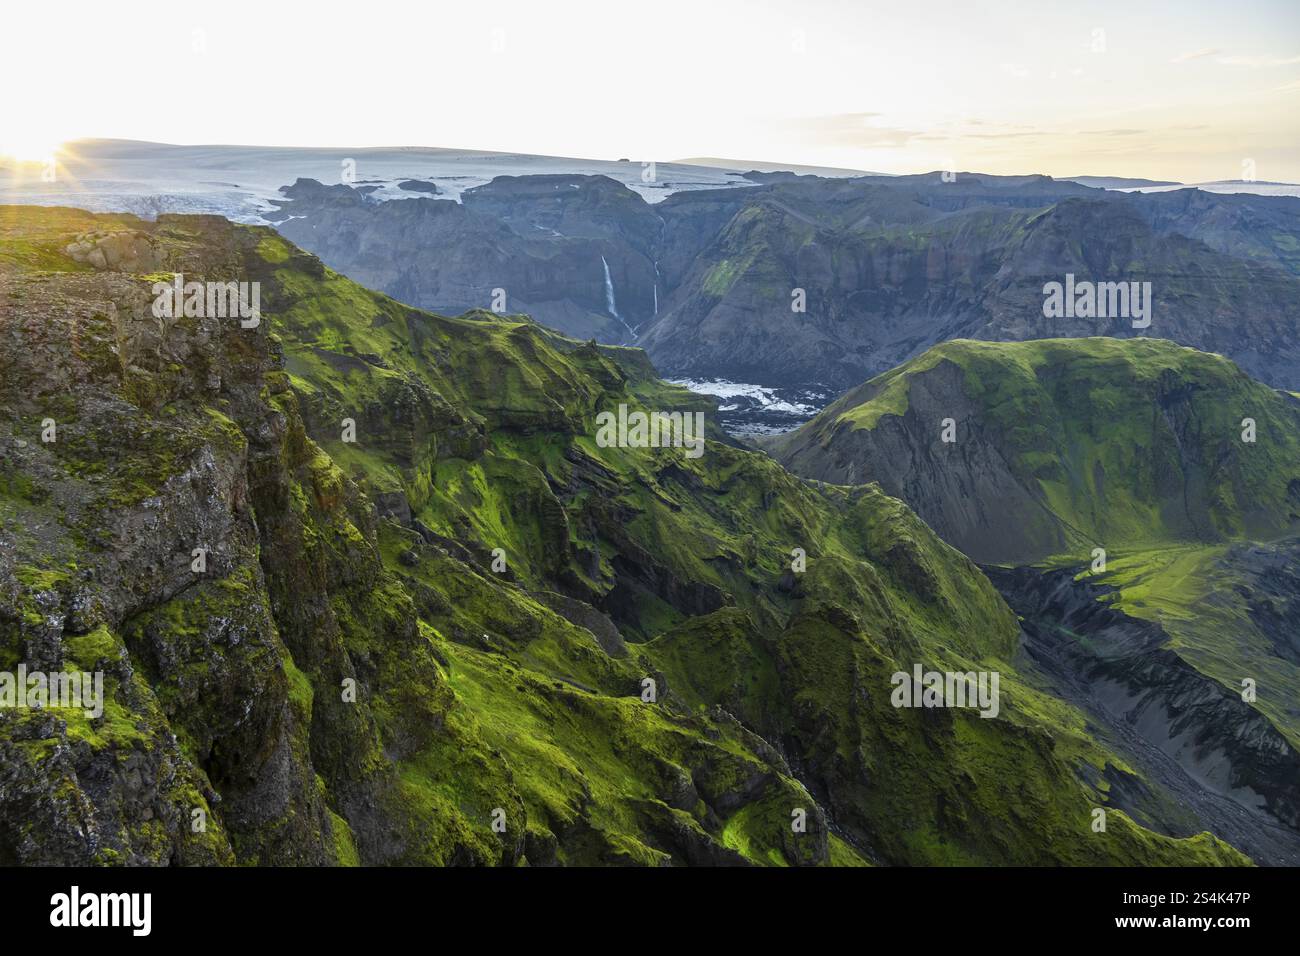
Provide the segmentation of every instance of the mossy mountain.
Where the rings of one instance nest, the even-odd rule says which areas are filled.
[[[1300,531],[1300,398],[1254,381],[1229,360],[1159,339],[1094,338],[998,343],[955,340],[934,347],[919,357],[848,392],[810,423],[766,443],[796,474],[839,483],[878,481],[886,492],[907,501],[939,535],[981,563],[1027,564],[1062,555],[1088,561],[1094,546],[1116,551],[1181,543],[1276,537]]]
[[[806,426],[766,443],[794,472],[838,483],[874,482],[906,501],[945,539],[979,562],[1004,566],[987,570],[1024,625],[1018,665],[1042,688],[1087,712],[1096,738],[1108,741],[1164,789],[1261,862],[1294,865],[1300,860],[1300,663],[1294,636],[1300,613],[1300,397],[1254,381],[1229,360],[1160,340],[1091,338],[1002,343],[952,340],[850,391]]]
[[[699,398],[655,379],[641,353],[569,341],[519,316],[427,314],[355,285],[266,228],[238,227],[218,218],[98,216],[69,210],[5,207],[0,224],[0,666],[104,671],[108,697],[102,717],[62,708],[0,711],[0,863],[471,864],[1245,863],[1247,858],[1159,796],[1121,757],[1089,734],[1083,712],[1022,680],[1014,660],[1019,624],[987,579],[901,503],[873,487],[825,487],[796,478],[765,456],[713,440],[697,461],[674,449],[602,448],[592,439],[594,414],[621,402],[648,408],[698,407]],[[967,709],[895,709],[889,675],[918,663],[939,670],[999,670],[1001,712],[990,721]],[[262,323],[152,314],[150,286],[179,272],[192,280],[261,282]],[[1107,809],[1107,831],[1093,831],[1096,808]],[[794,548],[806,552],[806,571],[791,569]]]

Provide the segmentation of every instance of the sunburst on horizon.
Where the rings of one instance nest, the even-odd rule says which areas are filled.
[[[19,162],[48,164],[56,161],[65,151],[64,147],[67,140],[39,132],[27,132],[7,130],[0,133],[0,157],[14,160]]]

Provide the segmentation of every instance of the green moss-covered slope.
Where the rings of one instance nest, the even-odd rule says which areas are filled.
[[[773,443],[773,452],[798,473],[835,481],[880,481],[884,489],[903,498],[949,542],[983,563],[1026,563],[1059,556],[1091,561],[1093,549],[1143,549],[1181,542],[1218,542],[1240,537],[1273,538],[1300,528],[1300,404],[1289,394],[1254,382],[1227,359],[1157,339],[1088,338],[1004,343],[955,341],[936,346],[918,358],[853,390],[803,428]]]
[[[0,261],[0,666],[104,670],[104,713],[0,711],[0,862],[418,864],[1224,864],[1248,860],[1210,833],[1158,833],[1135,824],[1110,779],[1136,779],[1124,760],[1091,739],[1080,711],[1030,688],[1013,667],[1017,620],[977,568],[878,487],[826,488],[796,478],[768,458],[712,440],[695,460],[678,449],[600,448],[594,415],[623,403],[647,409],[701,410],[700,398],[655,380],[639,353],[563,340],[522,318],[475,313],[452,319],[410,309],[336,275],[270,232],[206,217],[160,217],[157,223],[9,206],[0,212],[0,242],[27,250]],[[263,319],[255,330],[226,319],[153,317],[150,284],[175,271],[191,279],[260,281]],[[1000,713],[892,707],[890,675],[919,663],[930,669],[999,672]],[[126,231],[131,260],[87,268],[85,249]],[[1093,832],[1094,809],[1107,809],[1107,831]],[[47,418],[57,425],[56,441],[41,441]]]

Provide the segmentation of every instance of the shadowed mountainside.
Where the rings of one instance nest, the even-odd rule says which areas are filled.
[[[571,336],[642,345],[663,374],[779,386],[848,388],[953,337],[1015,342],[1034,338],[1153,335],[1230,357],[1256,378],[1274,386],[1300,389],[1300,199],[1184,190],[1150,194],[1109,192],[1042,176],[999,177],[959,173],[953,181],[933,175],[831,179],[785,174],[751,175],[756,187],[677,193],[652,206],[624,185],[602,176],[506,176],[463,193],[464,206],[434,198],[375,203],[353,189],[301,180],[287,189],[278,229],[334,267],[415,306],[456,310],[493,305],[495,290],[504,290],[508,311],[523,312]],[[1093,282],[1151,282],[1150,327],[1140,334],[1129,318],[1050,318],[1043,316],[1044,285],[1071,275]],[[802,311],[792,310],[794,290],[802,290]]]

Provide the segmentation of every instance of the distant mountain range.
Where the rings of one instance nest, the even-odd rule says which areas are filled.
[[[753,173],[751,188],[679,192],[654,205],[604,176],[504,177],[464,192],[461,205],[425,200],[376,204],[349,187],[300,182],[286,190],[281,212],[267,214],[284,234],[351,276],[422,307],[456,310],[490,304],[494,289],[504,290],[511,307],[571,335],[643,346],[663,374],[840,391],[952,337],[1014,340],[1067,335],[1154,335],[1230,356],[1266,383],[1300,388],[1300,199],[1212,194],[1192,189],[1150,194],[1104,191],[1044,177],[993,177],[970,174],[840,179]],[[1153,301],[1150,328],[1136,329],[1128,318],[1050,317],[1044,314],[1044,286],[1069,276],[1096,282],[1149,282]]]
[[[410,198],[399,186],[404,181],[422,181],[436,187],[439,198],[456,200],[465,189],[485,184],[500,175],[575,173],[606,176],[623,184],[653,203],[679,190],[751,185],[743,177],[744,168],[710,168],[699,164],[645,163],[639,160],[608,161],[435,147],[306,147],[178,145],[111,139],[71,141],[60,155],[54,182],[44,181],[40,164],[17,164],[0,158],[0,203],[60,204],[97,211],[126,211],[151,219],[161,213],[215,213],[240,222],[260,222],[283,186],[305,176],[329,184],[348,183],[377,201]]]
[[[765,172],[775,172],[786,171],[801,175],[813,175],[823,177],[849,178],[853,177],[889,175],[884,173],[878,173],[855,169],[782,163],[769,161],[753,160],[740,160],[715,157],[695,157],[673,161],[679,164],[703,166],[721,169],[730,169]]]
[[[0,179],[0,201],[68,204],[96,210],[125,209],[148,217],[168,211],[214,212],[239,221],[267,222],[338,270],[411,305],[450,312],[486,307],[526,313],[569,336],[644,347],[660,372],[673,377],[833,395],[953,337],[998,340],[1106,334],[1156,336],[1227,355],[1267,384],[1300,388],[1300,198],[1233,191],[1289,189],[1273,184],[1227,183],[1205,189],[1120,177],[998,177],[958,171],[895,176],[715,159],[656,164],[582,160],[445,149],[318,149],[165,145],[103,140],[74,143],[54,185],[29,176]],[[1123,318],[1054,318],[1043,315],[1043,286],[1070,276],[1093,282],[1151,282],[1152,326],[1137,330]]]
[[[1165,181],[1135,178],[1099,176],[1066,176],[1056,178],[1096,188],[1109,189],[1137,189],[1153,187],[1182,186],[1186,184],[1174,181]]]

